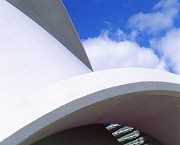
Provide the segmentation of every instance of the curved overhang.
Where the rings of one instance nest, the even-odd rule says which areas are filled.
[[[28,16],[42,27],[47,31],[59,41],[72,53],[80,60],[92,71],[92,67],[86,53],[74,27],[68,14],[61,0],[10,0],[5,0],[9,2],[21,11]]]
[[[38,94],[40,99],[49,96],[54,102],[53,108],[49,109],[49,113],[40,118],[21,129],[0,143],[2,145],[28,145],[55,133],[71,128],[88,124],[104,123],[115,122],[124,125],[128,125],[136,128],[160,141],[162,143],[166,145],[179,145],[180,127],[180,77],[176,75],[161,71],[146,69],[116,69],[112,70],[109,70],[92,73],[84,75],[62,82],[42,91],[43,92]],[[39,104],[39,107],[51,105],[50,101],[45,104]],[[38,110],[32,106],[31,110]],[[38,98],[36,103],[39,103]]]

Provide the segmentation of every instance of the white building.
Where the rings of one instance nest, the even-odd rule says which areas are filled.
[[[166,72],[148,69],[130,68],[106,70],[97,72],[93,72],[90,62],[65,9],[61,1],[55,0],[0,0],[0,20],[1,24],[0,33],[0,103],[0,131],[0,145],[28,145],[32,144],[37,145],[54,143],[53,145],[59,144],[74,145],[90,145],[101,144],[112,145],[125,144],[129,142],[132,144],[154,144],[153,141],[157,144],[172,145],[180,145],[180,127],[180,76]],[[110,129],[107,131],[104,125],[115,122],[117,126],[116,130]],[[110,127],[114,127],[112,123]],[[160,142],[159,144],[155,140]]]

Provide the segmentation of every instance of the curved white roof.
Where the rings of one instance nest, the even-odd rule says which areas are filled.
[[[39,93],[33,94],[23,98],[12,98],[11,101],[4,102],[0,102],[1,109],[5,110],[1,113],[0,128],[5,131],[0,136],[1,140],[2,140],[19,129],[46,114],[45,116],[26,127],[5,140],[2,145],[21,143],[23,145],[23,141],[27,139],[24,143],[29,144],[53,133],[79,125],[98,122],[105,123],[109,122],[129,123],[128,125],[130,125],[142,130],[149,134],[149,126],[144,124],[137,124],[137,122],[133,122],[133,118],[126,117],[129,113],[133,113],[131,106],[138,106],[137,110],[145,109],[140,113],[147,112],[144,114],[149,114],[153,115],[151,109],[149,109],[154,101],[157,101],[153,107],[153,112],[157,115],[159,110],[165,109],[166,118],[169,113],[171,112],[167,111],[172,109],[176,102],[177,108],[180,101],[180,76],[165,72],[147,69],[115,69],[113,70],[109,70],[96,72],[83,75],[55,84],[40,91]],[[90,114],[84,118],[79,116],[79,120],[75,117],[83,113],[83,110],[90,105],[96,104],[107,99],[114,99],[117,95],[122,96],[127,95],[125,104],[121,103],[121,99],[119,100],[122,107],[116,104],[116,107],[106,106],[105,113],[102,109]],[[167,129],[175,127],[179,130],[180,126],[174,122],[178,122],[178,117],[180,114],[178,107],[175,116],[169,116],[166,120],[170,120],[166,125]],[[54,127],[50,125],[58,120],[64,121],[59,123],[64,126]],[[140,100],[136,99],[132,103],[130,98],[137,94],[140,93]],[[152,136],[158,139],[159,135],[153,129],[154,133],[150,132]],[[143,104],[146,100],[142,98],[147,96],[147,104]],[[118,113],[123,113],[120,111],[124,111],[122,119]],[[158,120],[149,118],[151,123]],[[172,124],[173,118],[174,120],[173,127],[167,125]],[[66,120],[62,119],[66,116],[70,116]],[[179,135],[174,129],[174,135]],[[107,111],[110,118],[107,118],[106,113]],[[71,113],[75,113],[75,115],[71,117]],[[164,137],[162,141],[167,142]],[[137,119],[136,115],[133,115],[133,117]],[[31,139],[32,134],[36,134]],[[108,101],[106,101],[106,105],[108,105]],[[85,113],[89,114],[89,110]],[[163,104],[158,104],[162,101]],[[168,106],[163,106],[167,103]],[[53,112],[48,115],[48,112]],[[117,116],[114,119],[113,115]],[[176,101],[173,103],[174,98]],[[155,96],[158,99],[154,99]],[[95,112],[99,113],[101,114],[96,114]],[[101,105],[95,107],[100,107]],[[141,117],[145,119],[142,115]],[[161,130],[163,129],[159,126]]]
[[[91,72],[84,64],[58,41],[36,23],[13,6],[9,3],[4,0],[1,0],[0,3],[0,35],[0,86],[0,98],[3,99],[2,97],[9,99],[19,97],[24,97],[28,94],[40,89],[53,83],[61,81],[66,79],[72,77],[86,73]]]
[[[84,50],[64,8],[61,1],[38,0],[7,0],[19,9],[17,9],[4,0],[0,0],[0,19],[1,27],[0,44],[1,42],[0,53],[0,127],[3,132],[0,136],[1,145],[27,145],[54,133],[73,127],[90,123],[100,123],[115,122],[132,126],[139,129],[157,139],[163,143],[176,145],[180,144],[179,140],[175,140],[180,136],[180,112],[179,108],[180,104],[180,76],[166,72],[156,70],[144,69],[120,69],[108,70],[90,73],[91,66]],[[74,49],[78,47],[80,51]]]
[[[61,1],[61,0],[11,0],[6,0],[9,2],[19,9],[33,20],[36,22],[46,30],[59,41],[70,51],[79,59],[90,69],[92,70],[92,68],[88,58],[84,49],[80,41],[72,23]]]

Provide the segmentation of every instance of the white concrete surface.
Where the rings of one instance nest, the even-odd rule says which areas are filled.
[[[84,49],[82,45],[74,27],[63,5],[61,0],[11,0],[6,0],[16,7],[25,14],[47,31],[61,43],[90,69],[92,70],[92,68],[88,58]]]
[[[180,112],[179,110],[180,102],[179,98],[180,90],[180,76],[166,72],[147,69],[118,69],[102,71],[92,73],[86,66],[71,53],[66,48],[47,32],[23,13],[4,0],[0,0],[0,7],[0,71],[0,131],[0,145],[26,145],[31,143],[58,131],[85,124],[99,122],[104,123],[109,120],[106,115],[108,113],[110,118],[109,121],[118,121],[119,118],[113,114],[114,109],[119,111],[116,112],[118,116],[123,115],[125,119],[120,121],[126,123],[130,123],[136,127],[144,131],[168,144],[168,140],[158,135],[162,132],[151,130],[147,127],[153,128],[153,125],[161,130],[162,126],[155,126],[153,121],[162,121],[155,118],[149,119],[152,125],[146,127],[148,122],[143,123],[139,120],[135,122],[133,122],[139,115],[137,114],[130,118],[122,113],[121,110],[128,114],[132,109],[123,110],[129,102],[135,109],[142,110],[141,117],[154,113],[156,117],[163,115],[162,111],[164,108],[164,116],[168,117],[164,123],[166,130],[170,130],[171,136],[175,133],[177,138],[180,133],[180,126],[176,124],[179,119]],[[140,93],[140,100],[137,99],[131,102],[132,94]],[[87,117],[89,110],[85,108],[93,104],[94,111]],[[106,108],[97,104],[104,102]],[[110,105],[106,100],[113,101]],[[127,101],[123,103],[121,97]],[[151,109],[153,105],[148,104],[155,104],[154,109]],[[141,107],[138,106],[138,102],[141,102]],[[118,108],[120,103],[123,108]],[[162,99],[165,105],[161,104]],[[147,104],[148,108],[143,109]],[[178,140],[174,145],[179,144]],[[116,96],[120,96],[117,101]],[[172,111],[173,106],[176,108]],[[116,104],[116,108],[112,107]],[[141,122],[140,125],[136,122]],[[156,102],[154,102],[154,95]]]
[[[3,131],[3,134],[0,134],[1,141],[19,129],[35,120],[44,115],[60,107],[58,111],[61,115],[54,116],[50,113],[49,117],[45,118],[38,122],[28,126],[23,133],[23,138],[22,135],[22,131],[18,132],[10,138],[10,144],[12,145],[12,138],[16,137],[19,133],[21,135],[15,139],[21,141],[29,136],[34,132],[35,133],[59,119],[71,113],[89,105],[94,101],[94,103],[102,100],[106,98],[107,99],[121,94],[122,95],[129,93],[145,91],[153,91],[148,95],[153,95],[152,93],[156,94],[158,98],[158,92],[161,95],[174,95],[171,92],[175,91],[176,97],[180,97],[178,93],[180,89],[180,76],[166,72],[156,70],[146,69],[136,69],[115,69],[97,72],[86,74],[57,83],[45,88],[38,92],[34,94],[20,98],[12,97],[11,100],[4,101],[2,98],[0,102],[0,106],[1,114],[0,127]],[[66,104],[78,99],[78,103],[71,105]],[[142,83],[139,85],[135,86],[135,88],[131,88],[131,84],[135,83]],[[119,87],[119,90],[110,90],[115,87]],[[92,95],[100,91],[102,91],[101,93],[94,96]],[[9,140],[7,139],[2,145],[5,145]],[[124,90],[120,89],[125,85],[127,85]],[[70,120],[66,120],[66,122],[72,122],[72,117]],[[44,134],[50,133],[51,129]],[[150,86],[146,85],[149,81]],[[41,133],[40,138],[42,137],[43,133]],[[171,87],[175,84],[175,88]],[[65,105],[63,109],[60,108]],[[31,127],[34,125],[37,127]],[[85,120],[88,121],[87,117]],[[86,101],[83,99],[86,98]],[[68,111],[70,107],[70,111]],[[152,83],[155,82],[155,84]],[[157,84],[160,83],[160,85]]]
[[[66,48],[52,36],[42,28],[36,23],[5,0],[1,0],[0,3],[0,102],[8,105],[12,100],[19,101],[23,98],[37,90],[44,88],[44,87],[71,77],[77,76],[82,74],[91,72],[87,67]],[[6,109],[1,106],[1,110]]]

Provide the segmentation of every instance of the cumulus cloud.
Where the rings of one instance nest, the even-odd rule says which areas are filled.
[[[169,67],[173,69],[175,73],[180,74],[180,29],[172,29],[166,33],[166,35],[159,39],[154,39],[150,41],[151,45],[154,49],[157,49],[166,60],[168,63]]]
[[[179,6],[178,0],[161,0],[160,2],[155,5],[151,13],[139,13],[129,18],[128,23],[130,27],[131,28],[139,32],[143,32],[149,34],[158,34],[160,31],[165,30],[166,30],[173,27],[173,22],[176,17],[177,17],[179,10]]]
[[[106,31],[102,31],[100,35],[96,37],[92,38],[88,38],[87,40],[83,40],[83,44],[86,50],[92,64],[94,70],[98,70],[114,68],[123,67],[142,67],[158,69],[172,71],[180,75],[180,29],[174,29],[174,19],[178,16],[180,4],[179,5],[178,0],[160,0],[153,8],[151,13],[140,13],[133,16],[129,18],[128,23],[131,29],[130,34],[126,33],[120,29],[115,32]],[[153,34],[154,38],[150,41],[149,48],[142,46],[136,42],[136,38],[138,38],[142,33]],[[163,36],[155,35],[162,31],[166,34]],[[147,36],[147,41],[149,41]]]
[[[83,40],[83,44],[86,50],[93,67],[95,71],[96,70],[108,69],[120,67],[143,67],[150,68],[165,69],[166,65],[164,61],[158,58],[158,56],[154,53],[152,49],[148,48],[140,47],[137,43],[126,40],[120,41],[119,42],[117,38],[116,39],[112,39],[112,36],[109,36],[107,31],[103,33],[97,37],[93,38],[88,38],[87,40]],[[118,33],[121,39],[124,33],[118,30],[115,34],[116,38]]]

